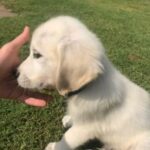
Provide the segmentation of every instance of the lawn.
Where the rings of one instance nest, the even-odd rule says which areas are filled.
[[[14,38],[18,34],[20,33],[25,25],[30,25],[32,32],[37,25],[53,16],[62,15],[70,15],[78,17],[83,22],[99,37],[105,46],[107,55],[117,68],[132,80],[150,92],[150,1],[148,0],[91,0],[35,0],[0,0],[0,2],[17,14],[18,15],[12,18],[4,18],[0,19],[0,45]],[[48,107],[41,109],[10,101],[4,100],[0,100],[0,150],[42,150],[49,141],[56,141],[60,139],[64,130],[61,124],[61,119],[65,110],[65,102],[62,97],[58,96],[56,92],[51,94],[55,97]],[[21,56],[24,58],[28,55],[28,44],[22,50]]]

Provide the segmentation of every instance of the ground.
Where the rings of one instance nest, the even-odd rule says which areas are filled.
[[[29,25],[32,32],[37,25],[53,16],[62,15],[71,15],[77,17],[89,27],[89,29],[96,33],[103,43],[106,49],[106,52],[109,58],[117,68],[133,81],[147,90],[150,91],[150,0],[109,0],[110,1],[102,0],[88,0],[84,1],[78,0],[72,0],[68,1],[64,0],[12,0],[0,0],[0,4],[2,4],[16,14],[14,17],[6,17],[0,18],[0,46],[12,39],[18,34],[20,33],[25,25]],[[47,107],[42,109],[36,108],[15,102],[4,100],[0,100],[0,150],[42,150],[49,141],[56,141],[60,139],[64,130],[61,123],[61,119],[64,113],[66,102],[56,93],[52,93],[54,98],[52,102]],[[29,43],[22,50],[21,56],[23,59],[28,55]]]
[[[5,8],[4,5],[0,5],[0,18],[7,17],[12,17],[16,15],[16,14],[11,12],[10,10]]]

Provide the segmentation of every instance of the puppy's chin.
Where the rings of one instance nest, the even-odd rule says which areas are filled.
[[[44,84],[45,83],[32,83],[32,82],[28,80],[27,82],[27,80],[25,81],[20,78],[17,79],[19,80],[17,80],[20,87],[22,87],[22,88],[34,91],[41,91],[42,90],[47,91],[51,91],[55,90],[53,86]]]
[[[44,87],[40,86],[43,84],[33,83],[29,80],[30,79],[24,78],[21,76],[19,76],[17,80],[19,86],[25,89],[36,89],[40,90]]]
[[[24,80],[20,77],[18,77],[17,81],[19,86],[25,89],[29,89],[33,87],[31,86],[29,81],[28,80]]]

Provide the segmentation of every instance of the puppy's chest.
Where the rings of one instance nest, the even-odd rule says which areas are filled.
[[[120,125],[117,121],[115,124],[115,118],[113,122],[105,121],[103,114],[101,114],[101,110],[96,109],[93,105],[84,103],[69,102],[68,107],[68,113],[71,117],[73,121],[73,123],[77,124],[88,125],[95,130],[93,130],[95,137],[108,144],[109,145],[114,145],[117,147],[119,147],[123,142],[128,140],[127,135],[126,137],[126,132],[121,132],[124,131],[121,127],[120,129]],[[125,150],[124,148],[123,150]]]
[[[86,123],[97,120],[101,120],[100,119],[102,116],[101,110],[99,106],[98,105],[100,104],[90,101],[91,102],[81,99],[74,98],[68,101],[68,106],[67,111],[68,113],[71,117],[73,121],[78,122],[82,122]]]

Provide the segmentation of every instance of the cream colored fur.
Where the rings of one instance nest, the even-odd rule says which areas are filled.
[[[68,108],[67,115],[63,120],[63,126],[71,126],[71,128],[65,133],[60,141],[55,143],[50,143],[46,148],[46,150],[71,150],[83,144],[90,139],[98,138],[100,140],[105,144],[105,150],[111,149],[116,150],[150,150],[150,95],[142,88],[132,82],[115,69],[108,59],[101,43],[94,34],[87,29],[81,22],[74,18],[66,16],[60,16],[49,20],[38,27],[35,31],[32,38],[29,57],[22,63],[18,69],[20,73],[20,75],[18,79],[19,85],[25,88],[36,88],[41,89],[47,87],[51,87],[57,89],[61,95],[65,95],[72,91],[79,90],[82,86],[86,85],[88,86],[78,94],[73,96],[68,99]],[[34,53],[40,53],[41,57],[35,58]]]

